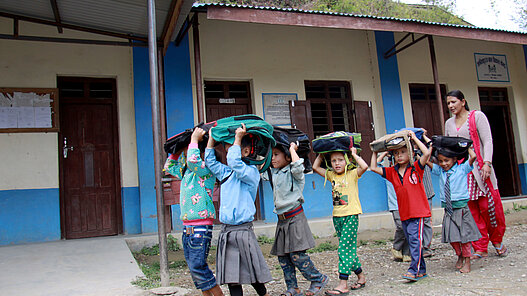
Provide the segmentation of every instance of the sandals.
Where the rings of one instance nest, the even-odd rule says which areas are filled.
[[[473,253],[470,257],[470,259],[480,259],[488,257],[488,253],[484,252],[477,251]]]
[[[331,296],[335,295],[342,296],[346,296],[350,293],[349,291],[345,292],[337,289],[331,289],[333,290],[329,290],[325,292],[325,295],[329,295]]]
[[[506,257],[508,254],[508,249],[502,244],[504,243],[500,243],[500,247],[498,249],[495,245],[494,247],[498,255],[498,256],[502,257]]]
[[[349,288],[352,290],[358,290],[364,288],[366,286],[366,282],[362,283],[358,282],[356,282],[353,284],[354,285]],[[358,285],[357,287],[352,287],[355,286]]]
[[[323,275],[323,278],[321,282],[311,282],[311,284],[308,290],[306,290],[305,295],[310,296],[312,296],[319,295],[319,294],[323,288],[327,285],[329,281],[329,277],[327,275]],[[343,295],[341,294],[335,294],[338,295]]]
[[[283,293],[279,295],[281,296],[303,296],[303,294],[298,292],[293,288],[287,290]]]

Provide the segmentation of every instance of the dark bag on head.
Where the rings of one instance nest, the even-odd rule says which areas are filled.
[[[353,133],[338,131],[321,136],[316,139],[312,140],[313,151],[317,153],[339,152],[348,152],[353,147],[357,148],[357,153],[360,153],[361,133]]]
[[[245,124],[247,132],[252,139],[252,150],[250,155],[241,159],[246,163],[252,165],[261,165],[260,172],[264,171],[270,166],[272,155],[272,148],[277,143],[273,137],[273,126],[268,123],[256,115],[250,114],[245,115],[233,116],[217,120],[215,125],[212,129],[212,137],[218,142],[233,144],[235,137],[236,129],[240,127],[243,122]]]
[[[276,126],[272,126],[274,127],[273,136],[276,142],[276,146],[283,150],[286,155],[290,157],[289,146],[290,148],[290,143],[294,142],[298,145],[297,153],[299,157],[304,159],[304,172],[306,173],[312,171],[312,165],[309,158],[309,154],[311,151],[311,147],[309,137],[303,132],[297,129],[291,128],[287,128]]]
[[[191,138],[194,128],[190,128],[170,138],[165,142],[164,147],[165,152],[171,154],[175,154],[183,149],[187,148],[190,143]],[[198,144],[200,151],[204,151],[206,147],[208,139],[208,133],[211,128],[216,125],[215,120],[214,122],[204,123],[199,123],[196,127],[202,128],[206,133],[202,141]]]
[[[468,158],[468,150],[471,146],[473,142],[472,140],[461,137],[439,136],[431,136],[432,144],[434,148],[433,154],[436,158],[438,154],[440,154],[450,158],[455,157],[459,160]]]

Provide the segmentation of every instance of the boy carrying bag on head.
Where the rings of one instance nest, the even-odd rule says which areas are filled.
[[[430,157],[430,150],[418,139],[413,131],[407,131],[404,139],[405,145],[392,151],[396,164],[392,167],[381,168],[377,166],[377,151],[373,151],[370,166],[371,170],[385,178],[393,184],[396,193],[400,217],[405,235],[410,249],[411,263],[407,273],[402,276],[405,280],[416,281],[421,279],[427,277],[423,251],[422,239],[424,222],[424,218],[431,217],[431,213],[428,201],[423,184],[423,176],[424,168]],[[411,163],[412,156],[410,138],[418,146],[423,154],[413,163]]]

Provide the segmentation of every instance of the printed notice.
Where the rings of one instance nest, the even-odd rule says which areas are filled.
[[[286,93],[282,94],[268,93],[263,94],[264,119],[268,122],[273,125],[290,125],[291,121],[289,107],[289,101],[296,100],[297,98],[297,94],[290,94]]]
[[[35,126],[35,115],[34,108],[32,107],[15,107],[12,109],[16,109],[18,114],[18,128],[34,128]]]
[[[14,108],[8,107],[0,107],[0,128],[18,128],[17,124],[18,120],[17,116],[18,116],[17,112]]]
[[[49,107],[35,107],[34,109],[35,127],[42,128],[50,128],[52,127],[51,114],[51,108]]]

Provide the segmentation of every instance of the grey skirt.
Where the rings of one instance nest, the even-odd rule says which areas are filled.
[[[301,213],[293,217],[278,221],[275,232],[275,240],[270,252],[272,255],[283,256],[289,253],[303,251],[315,247],[315,242],[304,212]]]
[[[239,225],[223,225],[220,233],[218,239],[216,275],[218,284],[240,284],[263,283],[271,281],[272,277],[256,238],[253,229],[253,224],[250,222]]]
[[[451,217],[445,212],[442,225],[442,242],[445,243],[457,242],[466,243],[470,242],[477,241],[481,236],[480,232],[472,216],[468,206],[464,206],[466,207],[454,209]]]

